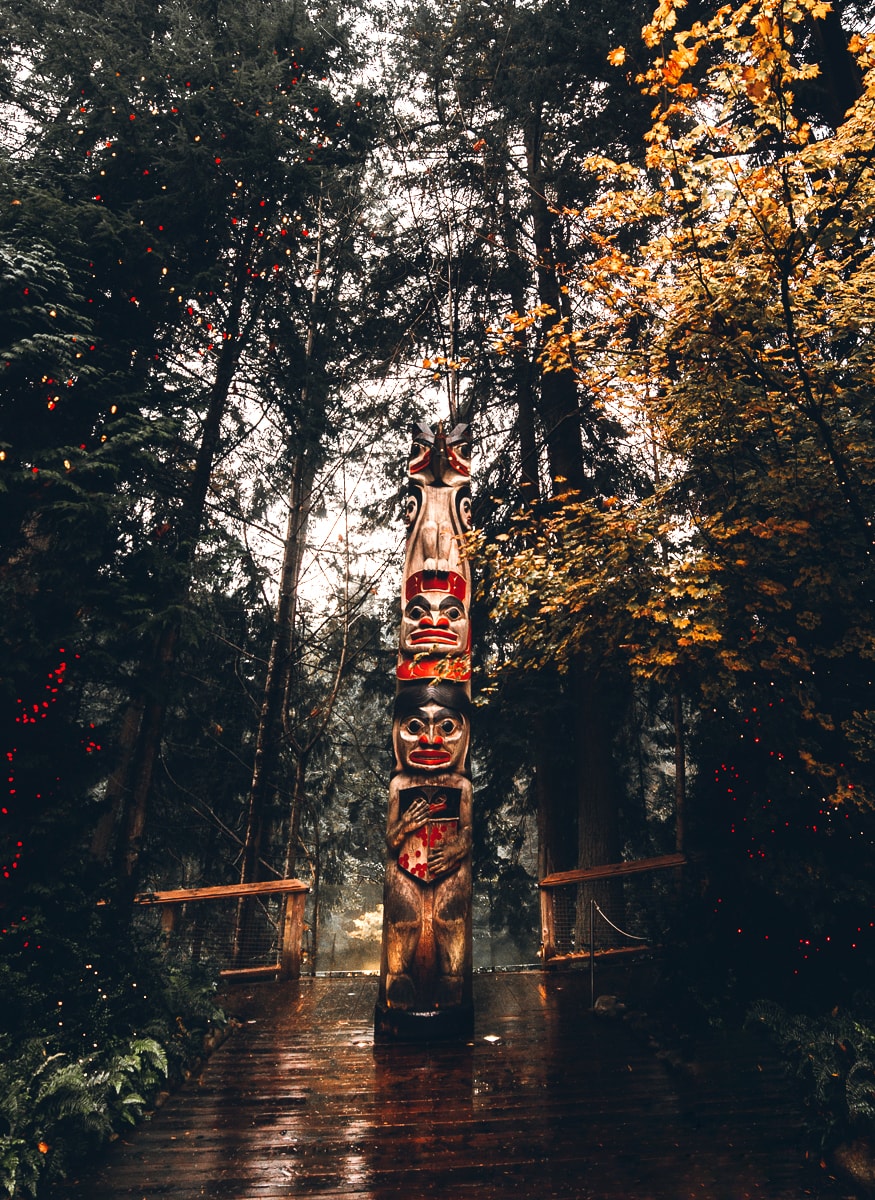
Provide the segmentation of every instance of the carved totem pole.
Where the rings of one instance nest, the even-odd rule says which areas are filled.
[[[449,434],[421,423],[414,426],[406,510],[407,545],[402,584],[401,618],[393,727],[394,764],[390,780],[386,837],[387,853],[380,988],[374,1021],[377,1038],[428,1038],[465,1035],[473,1026],[471,908],[472,789],[469,774],[471,642],[470,622],[471,572],[462,548],[463,535],[471,528],[470,468],[471,454],[468,425],[459,424]]]

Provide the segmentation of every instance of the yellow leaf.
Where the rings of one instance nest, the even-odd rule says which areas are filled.
[[[663,78],[666,84],[672,86],[680,82],[684,69],[682,64],[673,57],[663,64],[662,70]]]
[[[625,62],[626,52],[625,47],[621,46],[612,50],[607,56],[607,60],[611,66],[620,66]]]

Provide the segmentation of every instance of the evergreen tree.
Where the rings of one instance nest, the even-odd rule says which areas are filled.
[[[21,158],[25,175],[53,195],[57,205],[82,215],[78,235],[87,246],[93,377],[100,373],[100,432],[91,434],[97,446],[127,444],[134,455],[164,437],[145,470],[127,472],[122,576],[144,588],[116,616],[123,634],[116,642],[118,692],[132,697],[120,721],[105,817],[94,844],[100,858],[114,846],[119,877],[133,879],[185,621],[192,614],[191,585],[201,540],[221,528],[207,519],[216,469],[258,419],[257,405],[293,410],[296,392],[276,391],[277,372],[263,385],[258,379],[271,326],[298,309],[298,327],[307,327],[307,255],[298,253],[315,223],[318,200],[361,160],[366,141],[365,105],[355,88],[331,77],[349,62],[343,30],[327,8],[315,23],[301,5],[277,4],[252,12],[186,6],[163,9],[159,21],[107,13],[93,32],[88,7],[69,10],[60,29],[55,14],[36,6],[19,16],[42,34],[28,49],[30,71],[17,80],[13,100],[33,124],[34,151]],[[314,412],[321,409],[311,381],[309,402]]]

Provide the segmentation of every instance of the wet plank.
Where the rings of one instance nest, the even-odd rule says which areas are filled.
[[[836,1200],[844,1194],[823,1172],[809,1171],[801,1157],[801,1117],[774,1064],[757,1061],[757,1046],[733,1050],[730,1060],[694,1079],[673,1074],[622,1021],[599,1019],[590,1013],[586,974],[522,972],[476,976],[476,1031],[471,1043],[429,1046],[373,1045],[372,1023],[377,981],[361,977],[235,986],[230,997],[241,1027],[212,1057],[202,1074],[72,1185],[54,1190],[54,1200],[278,1200],[295,1196],[342,1200],[418,1200],[430,1197],[538,1200],[804,1200]]]

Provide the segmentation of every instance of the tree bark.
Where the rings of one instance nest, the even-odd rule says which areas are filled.
[[[580,416],[575,375],[571,368],[540,373],[540,412],[555,496],[570,490],[589,496],[592,489],[584,471]],[[536,253],[536,278],[539,303],[550,307],[552,314],[541,319],[541,329],[544,337],[553,326],[562,321],[562,299],[555,258],[553,238],[553,219],[546,197],[546,181],[541,161],[540,148],[541,118],[537,111],[531,117],[524,130],[528,185]]]
[[[578,660],[569,666],[570,702],[574,710],[570,721],[575,733],[577,796],[577,866],[586,867],[619,860],[618,804],[611,750],[611,731],[605,727],[600,680]],[[540,410],[555,498],[571,490],[588,499],[595,491],[585,468],[581,430],[581,416],[575,372],[569,368],[541,373]],[[536,273],[539,304],[549,306],[553,313],[542,320],[542,333],[563,320],[563,302],[555,252],[554,221],[546,196],[546,180],[540,153],[540,111],[534,111],[524,130],[528,182],[537,259]],[[573,824],[556,808],[551,814],[543,813],[541,823],[548,843],[539,854],[543,863],[559,861],[568,842],[573,842]],[[611,898],[611,885],[596,883],[581,888],[578,898],[588,917],[590,893],[603,906],[618,911]],[[578,911],[578,943],[582,941],[581,907]]]
[[[683,711],[683,699],[680,686],[676,683],[673,694],[674,758],[674,786],[676,829],[676,851],[682,854],[685,850],[685,830],[686,816],[685,812],[686,790],[686,753]]]
[[[841,23],[841,13],[834,5],[823,18],[811,19],[806,23],[812,36],[820,72],[818,83],[822,83],[823,113],[835,129],[841,124],[847,111],[863,93],[863,76],[858,63],[848,49],[848,37]]]
[[[156,761],[159,755],[170,688],[174,672],[181,624],[180,611],[187,598],[223,419],[242,348],[240,326],[247,283],[245,268],[249,249],[247,244],[241,250],[227,322],[231,336],[222,343],[194,467],[178,518],[174,568],[177,580],[175,593],[169,599],[172,613],[155,637],[148,660],[141,667],[140,684],[123,717],[117,765],[107,784],[105,796],[107,808],[92,842],[92,850],[99,859],[106,862],[110,853],[112,830],[116,830],[114,863],[121,891],[133,897]]]
[[[513,385],[517,411],[516,424],[520,457],[520,489],[523,501],[528,506],[534,505],[541,497],[539,470],[539,456],[536,431],[536,405],[534,383],[535,372],[527,333],[524,328],[519,334],[520,352],[513,355],[512,363]],[[528,306],[526,286],[527,279],[519,241],[517,224],[511,206],[509,183],[505,172],[501,205],[503,240],[506,249],[511,309],[522,315]]]
[[[296,648],[295,629],[297,614],[298,587],[310,513],[315,467],[313,454],[305,449],[296,457],[293,468],[279,594],[257,733],[253,770],[247,805],[247,817],[240,871],[241,882],[255,882],[259,879],[264,836],[265,813],[271,789],[277,786],[276,774],[283,734],[283,717],[292,697]]]

